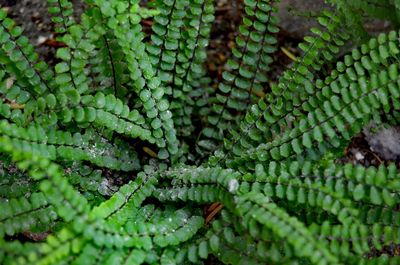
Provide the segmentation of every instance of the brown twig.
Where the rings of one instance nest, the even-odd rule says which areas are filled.
[[[205,224],[207,225],[214,217],[217,213],[219,213],[224,206],[220,203],[213,203],[208,209],[207,211],[208,213],[206,217]]]

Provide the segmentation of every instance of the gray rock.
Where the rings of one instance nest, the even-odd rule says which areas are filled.
[[[369,144],[371,150],[378,154],[386,160],[393,160],[400,159],[400,126],[387,127],[378,127],[377,128],[375,124],[371,124],[365,127],[363,132]]]
[[[310,28],[318,26],[318,23],[314,20],[312,15],[320,11],[330,7],[322,0],[282,0],[277,6],[279,10],[278,15],[280,19],[280,24],[281,28],[292,36],[297,38],[301,38],[308,34]]]

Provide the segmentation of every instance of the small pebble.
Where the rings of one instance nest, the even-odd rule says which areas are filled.
[[[44,43],[47,39],[47,37],[43,36],[39,36],[36,42],[38,46],[39,45],[40,45]]]
[[[356,152],[355,155],[356,160],[361,161],[359,160],[364,160],[365,156],[361,153],[360,152]]]
[[[364,133],[369,144],[371,151],[376,152],[381,157],[387,160],[395,160],[400,158],[400,127],[398,126],[387,127],[383,126],[377,128],[375,124],[371,124],[364,129]]]

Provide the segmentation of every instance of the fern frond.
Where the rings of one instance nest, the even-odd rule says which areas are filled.
[[[107,143],[104,139],[98,138],[92,134],[81,135],[80,133],[70,134],[72,133],[53,130],[46,132],[41,126],[31,126],[25,129],[3,121],[0,124],[0,134],[6,135],[12,139],[13,144],[28,151],[53,160],[58,160],[63,159],[73,161],[89,161],[101,167],[106,167],[119,170],[129,171],[135,168],[134,161],[131,160],[133,153],[121,153],[121,150]],[[122,160],[124,156],[126,160]]]
[[[37,192],[38,190],[38,182],[32,180],[26,175],[19,172],[12,172],[12,170],[0,167],[0,199],[8,199],[17,198],[27,194]]]
[[[338,147],[344,145],[338,139],[348,139],[360,131],[365,120],[372,116],[377,117],[377,113],[381,110],[389,112],[390,104],[386,95],[391,95],[395,99],[399,92],[397,85],[398,79],[398,64],[389,61],[395,59],[399,51],[396,46],[397,38],[397,32],[393,31],[387,35],[382,33],[378,39],[372,39],[368,45],[363,45],[361,50],[353,50],[352,56],[345,57],[345,62],[337,64],[337,71],[333,71],[326,79],[324,83],[318,81],[317,85],[321,89],[303,105],[306,111],[303,115],[297,112],[292,115],[296,118],[289,121],[285,119],[274,119],[273,116],[282,116],[283,109],[273,109],[263,115],[269,119],[279,125],[288,124],[293,124],[293,129],[286,129],[282,131],[280,126],[271,132],[271,139],[265,144],[260,144],[257,148],[251,149],[243,156],[244,160],[238,159],[230,165],[242,163],[250,158],[265,161],[269,159],[281,160],[303,154],[304,150],[315,155],[318,160],[327,148]],[[387,69],[377,74],[372,70],[381,65],[387,65]],[[348,69],[344,65],[349,65]]]
[[[20,169],[29,171],[27,172],[33,179],[41,181],[40,190],[45,194],[48,201],[57,208],[56,211],[58,215],[67,221],[72,220],[77,215],[88,211],[86,199],[79,194],[68,182],[57,165],[53,164],[47,159],[37,155],[31,151],[25,150],[18,144],[6,137],[2,136],[0,139],[2,151],[10,154]]]
[[[333,264],[338,263],[338,259],[329,250],[326,241],[322,240],[317,241],[301,222],[300,222],[295,218],[287,216],[285,211],[280,208],[266,197],[260,194],[254,193],[248,193],[248,194],[241,196],[238,205],[238,214],[244,217],[244,222],[249,222],[252,218],[264,226],[272,230],[273,233],[280,238],[285,238],[294,248],[296,254],[300,257],[307,257],[314,264],[318,264],[321,260],[328,264],[332,263]],[[289,236],[289,234],[294,234],[297,236]]]
[[[33,193],[27,199],[25,196],[18,198],[14,198],[8,201],[0,201],[2,212],[0,215],[0,237],[4,238],[4,235],[12,236],[23,231],[28,231],[33,228],[43,231],[48,231],[52,224],[58,217],[53,207],[49,205],[43,193]]]
[[[391,256],[387,254],[383,254],[378,257],[368,258],[363,258],[362,260],[363,264],[368,265],[378,264],[387,265],[394,265],[400,262],[400,258],[397,256]],[[360,259],[356,256],[351,256],[353,257],[349,258],[349,264],[358,264],[360,263]]]
[[[333,4],[335,5],[337,10],[339,11],[343,21],[348,25],[348,27],[353,29],[352,34],[353,38],[359,42],[362,42],[368,39],[368,34],[364,28],[363,21],[362,17],[358,13],[356,7],[346,1],[338,0],[329,0],[328,2]],[[348,15],[351,14],[350,16]]]
[[[298,45],[303,50],[304,54],[300,60],[295,62],[291,68],[283,73],[277,86],[273,84],[271,94],[264,99],[260,99],[257,105],[253,105],[247,113],[244,120],[241,124],[239,132],[231,131],[232,135],[232,140],[225,140],[225,148],[234,153],[239,153],[251,146],[256,146],[264,141],[271,138],[273,130],[279,131],[283,128],[290,128],[293,126],[291,122],[297,117],[298,113],[303,113],[311,94],[318,93],[318,89],[313,84],[320,78],[314,72],[320,70],[325,63],[334,59],[336,54],[340,52],[340,47],[344,45],[349,37],[345,29],[342,28],[339,18],[330,12],[324,11],[318,19],[318,20],[325,30],[314,29],[315,37],[309,36],[304,43]],[[282,98],[285,98],[285,105],[282,104]],[[271,116],[278,119],[271,118]]]
[[[191,116],[194,103],[190,96],[193,87],[198,87],[199,80],[204,74],[202,64],[206,58],[205,49],[208,44],[208,39],[212,22],[214,18],[213,13],[214,11],[213,2],[209,0],[203,0],[199,1],[180,1],[176,1],[169,3],[162,1],[157,2],[157,7],[161,10],[161,14],[155,18],[155,22],[153,28],[152,43],[146,48],[151,56],[153,66],[156,70],[156,74],[160,76],[162,84],[166,87],[166,94],[170,96],[171,106],[175,124],[179,134],[187,136],[193,131],[193,126],[191,123]],[[190,8],[187,7],[189,3]]]
[[[123,100],[125,104],[129,104],[129,87],[133,85],[130,82],[127,64],[123,60],[124,56],[116,40],[109,37],[109,34],[106,34],[95,43],[94,43],[97,48],[91,55],[90,65],[93,66],[89,69],[92,71],[94,87],[97,91],[101,91],[105,94],[113,94],[120,99]]]
[[[163,159],[168,158],[170,154],[173,155],[177,153],[178,149],[178,142],[172,119],[172,115],[169,109],[169,103],[167,99],[163,99],[164,92],[160,86],[160,81],[155,75],[155,73],[149,61],[149,57],[145,49],[145,45],[142,41],[143,38],[140,24],[139,26],[140,18],[137,14],[131,15],[126,13],[129,6],[124,4],[116,6],[114,2],[110,3],[107,1],[96,1],[96,5],[99,6],[102,13],[109,21],[109,25],[116,23],[118,24],[110,27],[114,32],[115,36],[126,57],[131,60],[131,64],[129,68],[131,78],[134,82],[134,86],[135,92],[139,95],[146,113],[147,117],[151,120],[151,124],[153,128],[153,135],[156,139],[156,143],[161,149],[158,156]],[[112,19],[112,14],[121,13],[121,20],[116,21]]]
[[[73,17],[73,6],[71,2],[67,0],[47,0],[48,8],[49,12],[52,16],[51,20],[56,24],[55,31],[55,32],[59,34],[63,34],[66,33],[69,27],[75,24]]]
[[[373,17],[381,19],[388,20],[393,22],[398,23],[398,19],[397,14],[393,12],[393,5],[396,7],[397,4],[396,1],[388,0],[382,0],[384,1],[378,0],[369,0],[367,1],[354,1],[350,2],[350,5],[357,9],[361,9],[363,12]]]
[[[252,93],[262,91],[264,85],[268,82],[268,78],[266,74],[269,69],[269,65],[272,61],[270,54],[276,50],[275,46],[276,42],[274,35],[278,30],[276,26],[277,22],[277,18],[273,15],[275,8],[270,1],[261,1],[245,1],[245,7],[246,15],[243,19],[243,22],[239,28],[240,34],[236,39],[236,43],[237,47],[233,48],[232,52],[234,59],[228,61],[227,66],[228,70],[223,73],[224,82],[219,85],[218,91],[211,101],[213,106],[207,115],[207,119],[209,124],[201,133],[208,138],[221,140],[229,129],[235,125],[234,117],[247,108],[247,106],[257,99]],[[209,146],[209,141],[200,140],[199,145],[212,150],[216,147]]]
[[[63,60],[55,66],[56,76],[56,82],[58,86],[58,91],[67,92],[71,90],[76,90],[80,95],[89,93],[90,80],[86,73],[86,69],[89,57],[95,47],[93,44],[95,42],[101,37],[96,26],[96,20],[92,19],[84,14],[80,17],[82,21],[80,25],[73,25],[69,27],[65,34],[61,37],[61,41],[68,46],[57,49],[56,57]]]
[[[6,70],[0,68],[0,115],[5,118],[10,120],[20,126],[24,125],[28,123],[28,118],[25,114],[25,108],[29,101],[34,101],[30,93],[26,91],[26,89],[17,85],[14,79],[11,75],[7,74]]]
[[[22,32],[22,28],[15,25],[15,22],[11,19],[6,17],[6,11],[0,8],[0,56],[2,64],[9,74],[13,75],[18,83],[21,82],[21,85],[27,89],[29,89],[28,92],[35,96],[44,94],[48,91],[52,91],[54,88],[54,82],[52,81],[54,77],[54,73],[51,71],[46,63],[42,61],[38,62],[39,57],[37,53],[34,52],[33,46],[25,36],[21,36]]]

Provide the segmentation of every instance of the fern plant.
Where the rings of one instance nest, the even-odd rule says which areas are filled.
[[[4,9],[0,13],[0,263],[6,264],[207,264],[211,256],[227,264],[399,264],[399,256],[388,254],[387,248],[398,248],[400,241],[400,172],[394,163],[377,167],[336,163],[350,141],[368,122],[398,124],[400,115],[399,32],[392,31],[367,39],[362,29],[362,18],[372,15],[379,17],[384,10],[397,10],[391,21],[398,23],[398,1],[329,1],[337,7],[337,11],[322,11],[317,19],[320,25],[298,45],[303,54],[274,82],[270,77],[274,54],[277,49],[278,20],[276,16],[276,0],[245,0],[243,18],[221,81],[215,89],[204,65],[214,14],[214,0],[179,0],[153,1],[143,8],[137,0],[86,0],[86,9],[77,23],[73,16],[73,5],[67,0],[48,0],[49,11],[56,26],[57,40],[65,44],[56,51],[57,64],[53,67],[42,61],[22,31],[7,15]],[[151,36],[145,36],[141,23],[144,16],[152,19]],[[357,40],[359,45],[350,51],[346,49]]]

